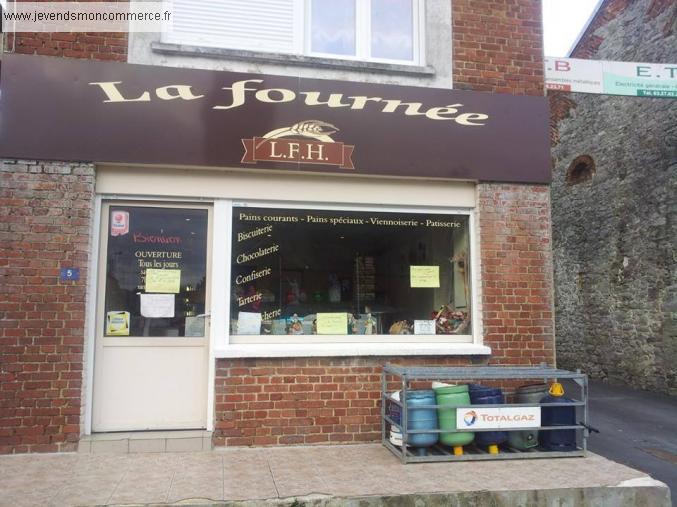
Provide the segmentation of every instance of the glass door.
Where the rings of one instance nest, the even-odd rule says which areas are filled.
[[[209,327],[209,265],[211,208],[205,206],[162,203],[157,204],[109,202],[102,207],[101,252],[98,285],[98,318],[96,343],[93,412],[93,431],[115,431],[206,428]]]

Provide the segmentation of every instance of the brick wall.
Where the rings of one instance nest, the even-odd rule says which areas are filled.
[[[90,243],[94,177],[93,165],[76,164],[0,161],[2,183],[0,191],[0,334],[0,453],[39,451],[74,451],[80,433],[83,368],[83,345],[88,254]],[[59,283],[59,267],[77,267],[82,271],[79,282]]]
[[[554,365],[554,345],[552,265],[549,187],[544,185],[520,185],[481,183],[478,187],[480,226],[484,343],[492,347],[492,362],[503,364],[537,364],[543,361]],[[544,95],[542,14],[540,0],[491,0],[479,2],[472,0],[453,0],[452,5],[453,35],[453,76],[455,88],[521,95]]]
[[[458,358],[434,359],[428,358],[354,358],[298,358],[217,360],[216,383],[216,402],[215,445],[262,445],[285,444],[339,443],[373,441],[380,438],[380,369],[384,363],[454,365],[466,362]]]
[[[15,35],[8,35],[7,51],[23,54],[34,54],[38,55],[127,62],[128,37],[126,33],[20,33]]]
[[[541,7],[541,0],[452,0],[453,40],[453,79],[455,88],[521,95],[544,95],[543,71],[543,38]]]
[[[550,112],[550,138],[551,146],[555,146],[559,143],[560,137],[558,125],[564,118],[569,118],[572,112],[576,107],[576,103],[573,98],[572,94],[567,92],[553,91],[548,91],[548,97]]]
[[[57,33],[23,32],[15,34],[8,33],[5,51],[14,52],[20,54],[32,54],[48,56],[78,58],[127,62],[128,33],[103,33],[95,32]],[[69,0],[51,0],[56,2]],[[111,0],[115,1],[128,1],[126,0]]]
[[[484,343],[492,348],[491,362],[504,365],[554,363],[553,285],[550,214],[550,188],[546,185],[518,185],[481,183],[479,187],[480,243],[482,281],[482,299]]]

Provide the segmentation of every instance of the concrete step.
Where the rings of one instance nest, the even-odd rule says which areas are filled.
[[[201,430],[178,430],[176,431],[149,431],[125,432],[97,433],[81,437],[78,447],[78,453],[104,453],[115,454],[140,453],[189,452],[212,451],[212,432]]]

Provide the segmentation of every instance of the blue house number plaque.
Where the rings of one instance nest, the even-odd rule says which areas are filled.
[[[80,268],[60,268],[60,282],[69,281],[75,281],[79,280],[80,276]]]

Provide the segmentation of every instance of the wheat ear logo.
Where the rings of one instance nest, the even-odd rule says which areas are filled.
[[[260,161],[302,164],[316,164],[336,166],[345,169],[355,169],[351,158],[354,146],[335,141],[331,136],[340,130],[330,123],[319,120],[305,120],[288,127],[284,127],[273,130],[261,136],[242,140],[245,150],[242,163],[256,163]]]

